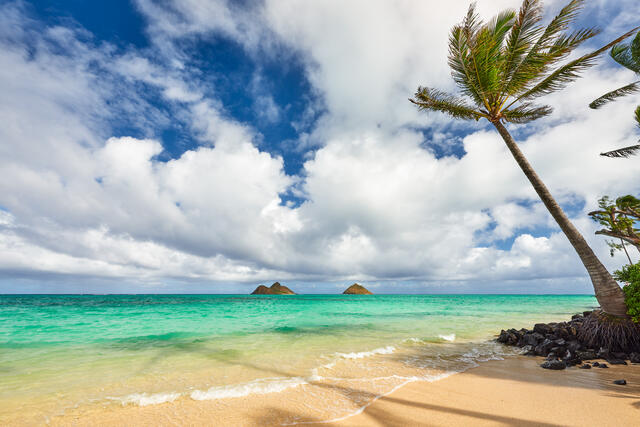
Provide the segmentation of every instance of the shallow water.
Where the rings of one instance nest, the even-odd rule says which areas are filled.
[[[512,351],[490,341],[501,328],[531,326],[533,322],[567,320],[572,314],[593,308],[597,303],[593,296],[469,295],[385,295],[367,296],[341,295],[255,296],[234,295],[114,295],[106,296],[0,296],[0,423],[40,424],[69,410],[77,411],[97,405],[151,405],[178,400],[244,399],[257,394],[279,393],[293,389],[304,404],[317,409],[315,416],[322,419],[340,418],[403,383],[420,379],[431,380],[468,368],[484,360],[499,358]],[[334,391],[339,389],[357,390],[346,401]]]

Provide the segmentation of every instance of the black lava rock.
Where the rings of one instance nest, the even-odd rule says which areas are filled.
[[[631,363],[640,363],[640,353],[635,352],[630,354],[629,355],[629,359]]]
[[[540,342],[544,340],[544,338],[541,334],[537,333],[529,333],[531,334],[526,334],[523,338],[523,343],[526,345],[530,345],[534,347],[538,345]]]
[[[610,354],[609,350],[603,347],[601,347],[597,353],[597,358],[602,359],[607,359],[611,357]]]
[[[592,360],[597,358],[596,352],[587,350],[588,351],[578,351],[576,352],[577,356],[581,358],[583,360]]]
[[[581,345],[578,341],[570,341],[567,345],[567,350],[573,353],[577,353],[577,351],[579,351],[582,346]]]
[[[619,379],[621,380],[617,380],[613,381],[613,384],[620,385],[626,385],[627,383],[625,379]]]
[[[626,361],[619,359],[607,358],[609,359],[606,359],[609,364],[614,365],[627,365]]]
[[[561,346],[563,347],[552,347],[550,351],[553,353],[554,353],[559,357],[563,357],[566,352],[566,351],[565,347]]]
[[[591,365],[589,364],[584,364],[580,366],[579,369],[591,369]]]
[[[540,324],[535,324],[533,330],[543,335],[553,333],[553,330],[551,326],[547,324],[539,323]]]
[[[540,366],[545,369],[556,370],[562,370],[566,368],[567,366],[565,362],[560,360],[551,360],[543,363]]]
[[[603,363],[601,363],[596,367],[601,368],[608,368],[607,364]],[[594,365],[595,367],[595,364]]]
[[[553,341],[549,339],[545,339],[542,343],[537,346],[536,346],[535,350],[536,354],[540,356],[544,356],[548,355],[554,345]]]
[[[611,354],[614,358],[624,360],[628,360],[629,358],[629,357],[626,353],[620,352],[614,352],[616,353],[611,353]]]
[[[582,363],[583,362],[579,359],[567,359],[569,360],[564,360],[566,364],[568,367],[578,365]]]
[[[566,343],[565,339],[561,338],[554,341],[554,342],[557,346],[562,347],[566,345]]]

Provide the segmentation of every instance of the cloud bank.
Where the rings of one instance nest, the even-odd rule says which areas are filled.
[[[149,47],[123,49],[97,38],[77,23],[44,23],[33,17],[25,3],[0,5],[0,113],[5,122],[0,134],[0,291],[123,291],[170,291],[243,291],[257,283],[278,280],[298,283],[301,291],[331,291],[335,283],[360,279],[384,292],[423,291],[590,292],[584,269],[565,238],[558,230],[498,136],[484,124],[453,123],[444,116],[420,114],[406,101],[420,83],[453,90],[446,62],[448,29],[464,15],[468,2],[456,1],[435,7],[424,2],[314,2],[295,7],[291,2],[165,2],[160,4],[138,0],[137,11],[144,16]],[[633,143],[637,137],[630,114],[634,100],[622,100],[598,112],[585,106],[601,93],[630,81],[631,74],[605,62],[563,92],[548,98],[556,111],[551,118],[513,130],[526,155],[604,262],[616,269],[624,260],[610,257],[604,240],[593,235],[596,226],[585,216],[600,196],[639,193],[640,170],[635,159],[615,161],[597,156],[599,152]],[[288,105],[278,105],[258,64],[299,61],[309,86],[305,124],[291,124],[306,129],[271,151],[255,123],[235,117],[217,94],[216,79],[208,79],[190,57],[193,43],[213,43],[220,38],[230,41],[257,65],[250,93],[256,120],[272,123],[290,120]],[[175,126],[189,136],[189,144],[173,154],[157,130]],[[304,161],[298,173],[286,173],[287,150],[302,153]],[[503,0],[479,5],[487,17],[504,7],[517,7],[519,2]],[[609,5],[595,2],[585,14],[602,18]],[[628,0],[622,18],[640,12],[640,6]],[[556,11],[561,3],[554,0],[547,7]]]

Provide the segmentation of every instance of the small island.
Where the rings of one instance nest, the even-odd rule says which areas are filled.
[[[258,286],[251,294],[254,295],[296,295],[293,291],[287,287],[282,285],[278,282],[274,282],[270,287],[263,285]]]
[[[352,285],[343,292],[343,294],[347,294],[366,295],[372,295],[374,294],[364,287],[356,283]]]

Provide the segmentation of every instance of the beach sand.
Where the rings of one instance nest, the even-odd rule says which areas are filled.
[[[495,426],[504,425],[533,426],[640,426],[640,365],[622,366],[612,366],[608,369],[593,368],[589,370],[573,368],[562,371],[542,370],[538,365],[543,358],[516,357],[501,361],[491,361],[469,370],[434,383],[411,383],[391,394],[376,401],[361,414],[340,422],[341,426],[407,426],[414,425],[437,426]],[[611,384],[616,379],[626,379],[628,384],[624,386]]]
[[[489,426],[507,425],[530,426],[640,426],[640,365],[612,366],[608,369],[595,368],[588,370],[573,368],[562,371],[543,370],[538,366],[542,359],[520,356],[501,361],[486,362],[477,367],[435,382],[412,382],[375,401],[359,414],[324,425],[349,426],[454,426],[458,425]],[[51,425],[196,425],[253,426],[276,425],[294,422],[311,424],[328,419],[318,415],[317,408],[309,408],[304,405],[290,406],[292,394],[303,392],[299,387],[281,392],[253,396],[249,398],[196,401],[187,398],[150,406],[98,407],[80,412],[69,411],[64,415],[51,418]],[[351,388],[337,391],[355,401],[367,400],[367,392]],[[611,384],[615,379],[626,379],[628,383],[625,387]],[[327,402],[328,411],[332,402]]]

